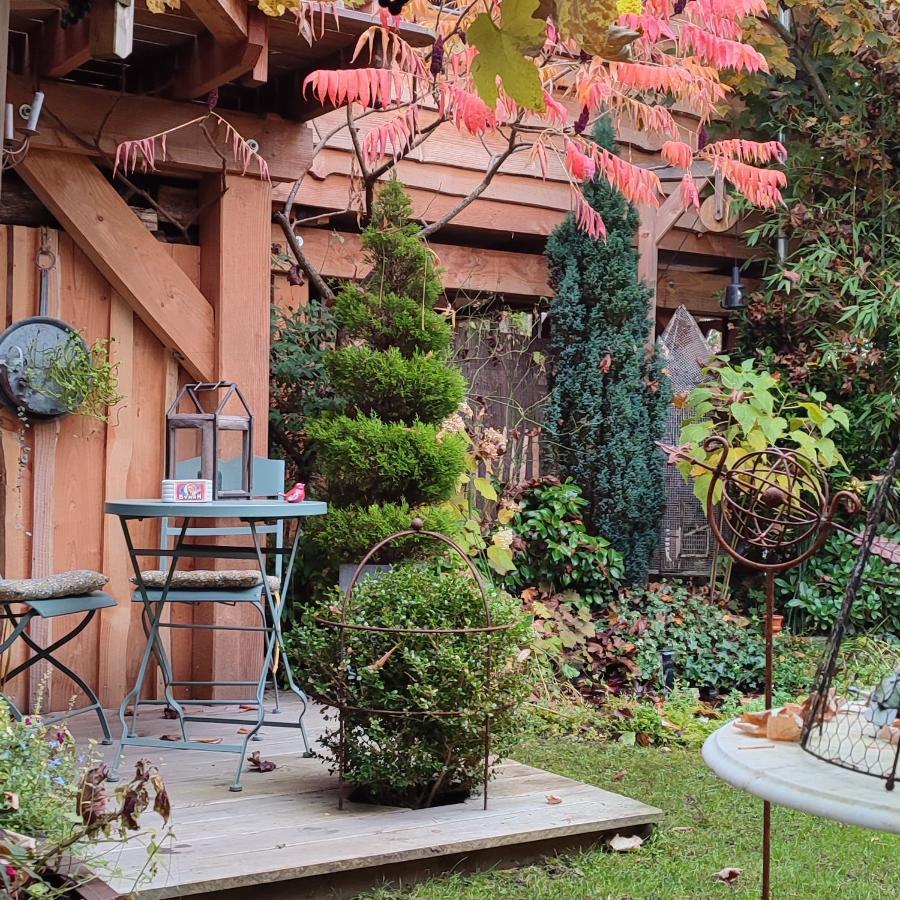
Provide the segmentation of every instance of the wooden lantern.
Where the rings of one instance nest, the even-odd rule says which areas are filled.
[[[253,416],[238,386],[232,382],[221,381],[213,383],[196,383],[184,385],[168,411],[166,418],[166,479],[173,479],[184,476],[177,469],[177,432],[190,428],[198,433],[199,453],[199,471],[190,476],[212,481],[212,499],[250,499],[252,495]],[[239,463],[240,485],[227,483],[224,478],[223,463],[219,456],[225,432],[238,432],[241,438],[240,458],[227,464],[230,471]],[[229,407],[243,410],[237,413],[230,411]],[[182,410],[182,404],[189,409]]]

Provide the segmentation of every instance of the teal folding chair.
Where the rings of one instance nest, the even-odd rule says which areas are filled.
[[[86,628],[99,610],[116,606],[117,600],[105,593],[97,591],[85,595],[37,600],[25,600],[12,602],[0,601],[0,612],[12,625],[11,633],[0,644],[0,654],[8,651],[17,640],[21,639],[32,651],[31,655],[7,673],[6,680],[10,681],[43,660],[69,678],[88,697],[88,705],[49,716],[42,716],[43,723],[52,724],[83,713],[96,712],[103,735],[102,743],[108,745],[112,743],[110,729],[99,699],[93,689],[71,668],[62,662],[56,655],[60,648],[72,641]],[[36,617],[50,620],[72,615],[81,615],[74,626],[46,647],[40,646],[29,633],[29,626]],[[7,695],[0,694],[1,698],[8,704],[14,717],[21,720],[22,713]],[[16,612],[13,607],[24,607],[24,611]]]

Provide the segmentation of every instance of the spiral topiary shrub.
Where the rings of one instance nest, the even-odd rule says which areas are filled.
[[[336,622],[342,614],[338,595],[288,635],[288,650],[311,696],[328,705],[383,710],[416,715],[378,715],[352,711],[345,714],[346,749],[344,779],[358,789],[356,797],[376,803],[422,808],[446,801],[447,795],[468,796],[484,783],[484,717],[490,715],[492,759],[504,756],[514,735],[516,709],[531,689],[517,661],[519,649],[528,643],[531,629],[518,600],[489,588],[487,598],[493,625],[509,625],[508,630],[462,634],[387,633],[382,631],[345,630],[347,645],[342,662],[339,630],[318,623],[315,616]],[[364,579],[354,587],[345,621],[391,628],[477,628],[485,625],[484,597],[469,572],[435,562],[428,564],[405,563],[380,576]],[[340,735],[335,722],[321,740],[336,770]],[[486,665],[488,645],[491,649],[491,678]],[[448,711],[460,711],[462,715],[436,715]]]
[[[447,320],[432,309],[443,290],[432,252],[418,235],[418,226],[410,222],[411,206],[402,186],[394,180],[384,184],[373,206],[371,222],[362,234],[363,250],[371,271],[362,284],[347,284],[338,294],[333,309],[340,345],[326,353],[323,361],[333,390],[336,412],[328,411],[313,418],[306,429],[314,445],[316,472],[325,483],[332,514],[343,512],[342,521],[349,523],[358,515],[373,543],[397,529],[409,527],[409,519],[399,524],[393,514],[383,517],[384,532],[374,528],[373,504],[407,509],[427,520],[435,519],[435,509],[421,509],[422,505],[439,505],[450,498],[466,466],[465,437],[441,432],[438,424],[457,409],[465,397],[466,383],[461,373],[449,363],[453,335]],[[337,553],[347,563],[358,561],[360,542],[351,529],[338,529],[348,542],[321,549],[328,558],[309,559],[310,568],[331,569]],[[445,515],[441,524],[451,524]]]

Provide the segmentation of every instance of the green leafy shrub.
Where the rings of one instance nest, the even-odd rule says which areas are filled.
[[[721,450],[706,451],[702,445],[712,434],[724,438],[731,444],[726,465],[732,465],[749,453],[772,447],[784,447],[794,450],[825,469],[844,464],[834,439],[837,430],[850,428],[847,413],[841,406],[827,404],[824,393],[814,392],[809,396],[799,394],[783,381],[780,375],[757,369],[751,359],[733,366],[727,357],[719,357],[707,369],[708,379],[684,398],[691,412],[680,432],[680,443],[686,458],[679,463],[679,469],[685,477],[693,480],[695,496],[705,505],[712,478],[710,466],[714,467],[721,456]],[[713,502],[719,502],[722,486],[719,481]]]
[[[491,633],[430,635],[348,630],[345,669],[341,669],[338,630],[318,625],[312,616],[288,635],[288,650],[311,695],[323,703],[421,713],[414,716],[347,714],[345,777],[374,802],[417,807],[429,806],[446,791],[472,792],[483,782],[484,716],[491,715],[492,753],[502,757],[514,734],[515,709],[529,691],[516,660],[518,651],[528,638],[528,624],[516,599],[490,588],[488,599],[493,624],[510,624],[510,629]],[[382,576],[365,579],[355,587],[347,615],[350,622],[400,628],[467,628],[485,625],[484,600],[470,573],[440,565],[400,564]],[[332,726],[322,740],[335,765],[339,734]],[[332,601],[317,613],[332,620],[339,615],[340,607]],[[493,681],[487,683],[486,649],[492,647]],[[462,716],[441,716],[428,713],[462,710]]]
[[[436,355],[424,355],[418,351],[406,357],[395,347],[382,352],[363,347],[349,347],[327,354],[326,369],[332,386],[339,397],[351,398],[344,403],[345,411],[368,415],[376,415],[384,422],[413,422],[438,423],[457,410],[465,397],[466,383],[460,371],[447,365],[446,361]]]
[[[777,599],[780,608],[787,613],[788,623],[793,631],[823,634],[830,632],[842,603],[843,595],[859,551],[852,536],[836,530],[816,554],[802,566],[787,571],[776,579]],[[900,567],[872,554],[850,615],[851,628],[859,632],[869,631],[885,634],[900,635]],[[900,542],[900,525],[880,527],[879,535],[892,541]]]
[[[646,350],[650,288],[638,280],[635,241],[638,213],[600,174],[583,188],[586,200],[603,216],[609,236],[596,241],[579,228],[571,214],[548,238],[546,253],[555,296],[551,305],[550,392],[544,420],[549,442],[561,474],[580,484],[587,504],[583,513],[590,533],[603,535],[623,556],[627,580],[634,585],[646,581],[650,559],[658,540],[659,525],[664,505],[664,460],[657,443],[663,436],[670,394],[667,380],[655,355]],[[599,121],[593,139],[603,147],[615,153],[614,131],[608,120]]]
[[[318,470],[328,480],[330,497],[338,506],[351,506],[362,500],[372,503],[395,502],[404,499],[411,505],[436,502],[448,498],[465,464],[465,443],[456,435],[447,435],[439,440],[435,426],[418,423],[411,425],[383,422],[375,416],[335,416],[316,420],[308,426],[309,434],[318,444]]]
[[[401,296],[390,291],[383,294],[373,294],[351,284],[344,287],[337,296],[333,310],[336,323],[341,329],[363,341],[375,350],[383,351],[395,346],[403,355],[411,355],[416,352],[446,354],[452,344],[452,330],[447,320],[416,296]]]
[[[333,576],[340,564],[359,561],[372,546],[393,533],[409,529],[412,518],[422,518],[426,530],[437,532],[453,537],[458,526],[458,515],[443,505],[412,507],[404,501],[397,503],[374,504],[367,506],[332,507],[327,516],[311,517],[304,534],[304,547],[315,568],[328,569]],[[429,537],[411,536],[391,543],[373,559],[375,564],[388,564],[407,559],[427,559],[444,552],[444,545]]]
[[[764,642],[760,632],[726,605],[711,601],[707,594],[676,582],[650,584],[646,589],[625,591],[611,607],[609,617],[611,624],[621,621],[627,624],[634,635],[636,675],[643,684],[661,685],[660,652],[667,647],[676,651],[676,675],[684,685],[712,694],[724,694],[733,689],[752,690],[760,688],[764,671]]]
[[[271,319],[270,380],[270,401],[269,420],[273,441],[282,455],[295,464],[294,475],[303,481],[309,474],[309,438],[306,432],[306,423],[309,418],[337,409],[334,393],[328,381],[324,362],[327,351],[333,348],[336,337],[336,327],[333,315],[327,306],[317,300],[311,300],[308,304],[293,312],[286,313],[273,305]]]
[[[516,537],[514,559],[515,569],[506,576],[504,585],[510,592],[518,592],[528,587],[536,587],[545,594],[556,594],[562,591],[575,591],[587,605],[605,606],[613,597],[624,576],[622,555],[602,537],[589,535],[585,526],[583,516],[587,504],[578,485],[569,481],[560,483],[553,479],[546,479],[523,491],[517,502],[517,509],[509,525]]]

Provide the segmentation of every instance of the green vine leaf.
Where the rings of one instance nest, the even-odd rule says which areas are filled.
[[[497,78],[501,80],[505,92],[520,105],[535,111],[544,111],[543,90],[538,69],[526,55],[535,53],[543,43],[546,27],[545,23],[532,17],[538,7],[538,0],[504,0],[499,28],[487,13],[482,13],[474,20],[467,33],[467,40],[479,50],[472,66],[472,74],[479,96],[491,107],[495,106],[499,96]]]

